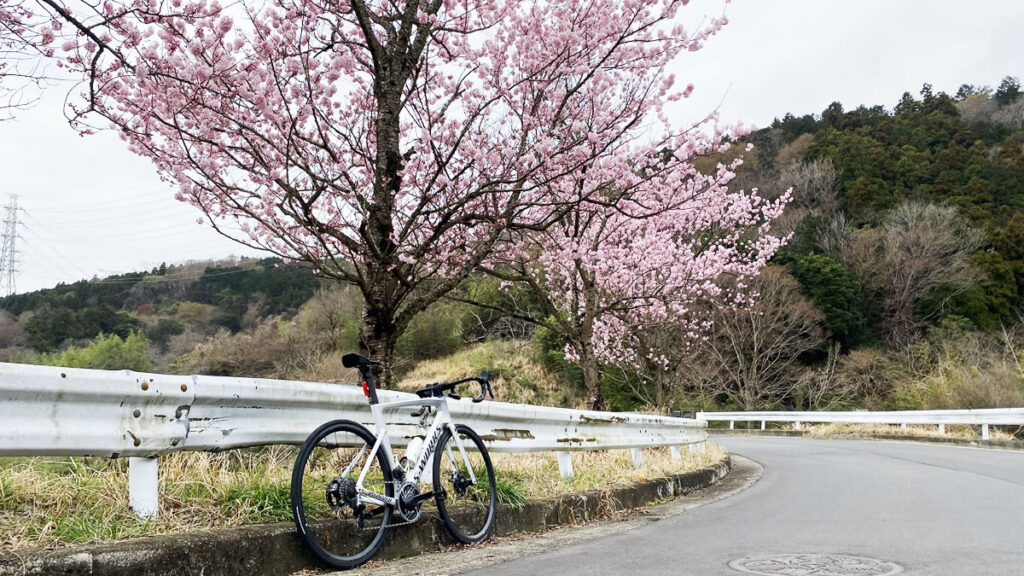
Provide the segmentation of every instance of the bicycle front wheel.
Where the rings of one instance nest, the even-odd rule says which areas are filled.
[[[326,564],[336,569],[349,569],[367,562],[381,546],[393,512],[393,507],[376,503],[357,495],[356,482],[366,468],[363,489],[391,497],[394,493],[392,474],[383,451],[370,458],[376,437],[364,427],[351,421],[338,420],[325,424],[313,432],[302,445],[296,460],[291,483],[291,499],[293,515],[297,528],[313,553]]]
[[[494,471],[489,455],[482,439],[468,426],[456,425],[459,442],[455,442],[450,430],[446,430],[441,436],[434,456],[433,479],[438,511],[450,533],[460,542],[468,544],[480,542],[486,539],[492,530],[496,513],[496,492]],[[464,445],[468,467],[458,444]],[[468,471],[472,467],[473,477]],[[475,476],[475,483],[470,479]]]

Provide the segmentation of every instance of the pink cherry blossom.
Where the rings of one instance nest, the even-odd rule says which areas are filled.
[[[727,192],[728,168],[708,177],[695,173],[691,158],[723,148],[722,134],[709,114],[714,136],[701,136],[671,123],[662,106],[690,94],[693,88],[665,71],[678,56],[699,49],[728,22],[724,16],[711,19],[700,29],[684,30],[679,21],[684,0],[590,0],[586,2],[463,0],[350,1],[274,0],[221,4],[214,0],[107,0],[97,9],[86,3],[65,3],[33,17],[40,41],[61,38],[61,63],[87,80],[70,110],[80,131],[109,126],[120,132],[132,151],[151,160],[163,178],[178,185],[177,197],[203,211],[215,228],[245,244],[311,263],[324,276],[357,284],[367,302],[361,337],[364,348],[389,363],[396,339],[411,319],[499,253],[508,254],[529,244],[541,250],[536,263],[568,294],[579,286],[576,268],[600,280],[599,305],[617,313],[594,318],[593,339],[602,355],[623,347],[617,326],[631,309],[650,308],[655,315],[680,314],[691,299],[712,291],[716,274],[752,271],[773,248],[766,234],[744,253],[737,229],[765,226],[775,209],[753,195]],[[720,225],[724,236],[705,246],[697,237]]]

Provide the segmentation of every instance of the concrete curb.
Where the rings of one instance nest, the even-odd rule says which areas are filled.
[[[299,538],[291,522],[182,535],[150,537],[120,543],[88,545],[58,549],[0,554],[0,576],[36,576],[51,575],[74,576],[277,576],[319,566]],[[717,464],[692,472],[640,482],[631,486],[591,491],[529,502],[520,509],[500,506],[495,531],[497,535],[519,532],[538,532],[558,525],[582,523],[608,514],[687,494],[718,482],[728,474],[733,465],[727,456]],[[387,559],[414,555],[454,545],[440,519],[426,512],[419,523],[390,530],[384,546],[374,559]]]
[[[762,475],[763,469],[759,464],[741,456],[732,455],[730,474],[714,485],[658,504],[645,506],[643,510],[634,513],[619,515],[582,525],[560,526],[535,535],[516,535],[494,539],[484,546],[462,548],[458,554],[450,554],[443,550],[382,562],[376,562],[359,570],[358,576],[433,576],[473,573],[478,570],[526,557],[554,552],[578,545],[583,545],[597,539],[624,536],[632,530],[666,520],[671,523],[680,522],[679,516],[697,508],[733,497],[754,485]],[[677,571],[667,573],[688,574],[685,564],[675,565]]]
[[[730,436],[761,436],[784,437],[799,437],[829,439],[870,440],[900,441],[961,446],[1014,450],[1024,450],[1024,441],[1018,440],[974,440],[946,437],[930,437],[893,434],[868,434],[858,433],[829,435],[824,437],[814,437],[804,430],[776,430],[708,429],[709,435]]]

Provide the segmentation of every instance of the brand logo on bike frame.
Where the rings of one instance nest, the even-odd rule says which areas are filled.
[[[425,469],[430,455],[432,455],[437,442],[445,427],[442,425],[437,427],[430,440],[425,446],[420,456],[420,461],[417,466],[417,476],[421,475]]]

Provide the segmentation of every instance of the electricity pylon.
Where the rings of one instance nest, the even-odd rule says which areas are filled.
[[[14,294],[16,290],[16,278],[19,264],[17,247],[18,229],[18,219],[19,211],[17,195],[12,194],[6,207],[4,214],[2,238],[2,247],[0,247],[0,290],[6,295]]]

